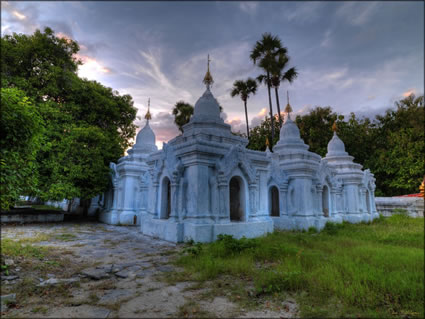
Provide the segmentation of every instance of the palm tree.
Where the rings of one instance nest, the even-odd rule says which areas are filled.
[[[282,124],[282,121],[280,107],[278,91],[281,83],[285,81],[292,83],[294,79],[298,76],[298,71],[297,73],[295,66],[283,72],[289,61],[289,57],[285,54],[279,54],[273,62],[271,69],[271,85],[275,90],[276,101],[278,112],[279,124],[281,128]]]
[[[250,94],[255,94],[257,89],[257,84],[255,80],[249,77],[246,81],[240,80],[235,81],[231,92],[231,97],[235,97],[235,96],[239,95],[244,103],[247,131],[248,140],[249,138],[249,127],[248,122],[247,105],[247,101],[249,97]]]
[[[192,115],[194,111],[194,107],[190,104],[183,101],[178,101],[175,105],[172,112],[175,118],[174,122],[178,127],[181,132],[183,132],[183,131],[182,127],[190,121],[191,115]]]
[[[271,89],[271,72],[274,58],[280,54],[286,54],[286,48],[282,47],[281,41],[277,36],[273,36],[269,33],[264,33],[261,40],[256,42],[255,46],[251,52],[250,57],[254,64],[258,62],[259,67],[263,69],[266,73],[261,77],[257,78],[257,79],[261,78],[263,82],[267,85],[269,102],[270,112],[270,116],[272,124],[272,146],[274,141],[274,119],[272,105],[270,87]]]

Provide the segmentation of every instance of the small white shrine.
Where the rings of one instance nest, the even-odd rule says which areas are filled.
[[[362,171],[362,166],[353,162],[353,157],[348,155],[342,142],[335,132],[328,146],[328,152],[325,158],[307,150],[309,146],[301,139],[299,129],[290,117],[291,108],[288,101],[286,119],[281,129],[279,142],[275,145],[273,153],[247,150],[248,139],[232,134],[230,126],[220,118],[220,108],[210,89],[213,82],[209,67],[204,79],[206,90],[196,103],[190,122],[183,126],[183,133],[166,143],[159,152],[155,144],[155,136],[149,125],[151,115],[148,107],[145,127],[137,134],[136,143],[117,164],[111,163],[111,187],[104,197],[100,220],[109,224],[140,225],[142,233],[169,241],[180,242],[192,239],[198,242],[210,242],[215,240],[219,234],[230,234],[237,238],[261,236],[276,229],[307,229],[311,226],[321,230],[328,221],[340,223],[344,220],[351,222],[370,221],[378,217],[374,200],[375,180],[369,170]]]

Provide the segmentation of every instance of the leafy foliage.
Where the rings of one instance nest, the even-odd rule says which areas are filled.
[[[85,200],[103,191],[108,186],[109,162],[117,160],[130,145],[130,140],[135,134],[135,126],[133,122],[137,113],[130,95],[121,95],[97,82],[79,78],[76,72],[82,62],[77,59],[79,48],[78,43],[72,40],[56,37],[51,28],[45,28],[44,33],[38,30],[32,35],[14,34],[1,37],[1,88],[12,88],[21,90],[25,96],[34,101],[34,105],[43,122],[43,131],[39,148],[34,153],[36,166],[32,166],[27,162],[23,163],[20,169],[13,168],[8,176],[17,176],[27,169],[32,172],[32,177],[38,176],[38,187],[30,190],[16,189],[19,194],[34,194],[45,200],[79,197]],[[2,139],[6,144],[8,139],[13,137],[13,131],[8,129]],[[21,138],[27,149],[31,145],[30,141]],[[1,157],[12,161],[11,153]],[[7,189],[12,198],[17,198]]]
[[[183,131],[182,127],[189,122],[192,115],[194,111],[194,107],[190,104],[183,101],[178,101],[175,105],[172,112],[175,118],[175,123],[178,127],[181,132],[183,132]]]
[[[250,130],[250,136],[249,143],[247,146],[247,148],[255,150],[266,151],[266,139],[268,139],[271,145],[275,145],[279,139],[280,129],[279,122],[275,119],[273,122],[276,134],[273,141],[271,138],[271,120],[267,116],[261,124],[255,127]]]
[[[43,121],[36,107],[30,101],[23,91],[16,88],[1,88],[0,131],[0,167],[1,165],[0,175],[1,193],[0,191],[1,209],[5,210],[9,209],[22,193],[34,191],[37,185],[37,174],[33,174],[37,170],[36,155],[41,146],[41,135],[43,131]]]
[[[365,163],[375,174],[377,181],[377,186],[381,193],[387,195],[394,195],[414,193],[418,193],[418,188],[425,175],[424,168],[424,151],[425,147],[424,136],[424,125],[425,121],[424,104],[424,96],[415,97],[413,94],[408,97],[396,102],[396,109],[390,109],[382,116],[377,116],[376,132],[373,136],[374,140],[374,149],[371,150],[374,155],[370,160]]]

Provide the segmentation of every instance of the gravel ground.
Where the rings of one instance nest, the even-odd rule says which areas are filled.
[[[197,317],[251,317],[284,318],[297,317],[298,308],[294,300],[288,299],[283,301],[278,311],[268,308],[246,311],[241,306],[231,302],[223,291],[223,296],[212,295],[208,299],[208,285],[199,287],[193,282],[179,282],[175,284],[168,284],[161,275],[180,270],[171,263],[183,246],[145,236],[140,233],[138,227],[114,226],[91,222],[70,223],[14,225],[1,225],[1,238],[23,239],[46,235],[47,240],[33,243],[33,245],[46,246],[69,258],[69,269],[52,274],[45,274],[37,278],[39,287],[43,287],[44,295],[39,295],[36,289],[33,296],[20,300],[18,292],[15,306],[2,306],[2,317],[103,318],[132,318]],[[34,272],[29,269],[20,269],[19,263],[9,266],[10,272],[8,276],[2,275],[2,296],[13,294],[22,287],[26,277],[34,276]],[[47,288],[57,289],[58,285],[67,285],[66,296],[56,295],[54,291],[50,294]]]

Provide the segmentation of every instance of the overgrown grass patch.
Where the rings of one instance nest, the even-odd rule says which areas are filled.
[[[338,317],[342,316],[379,317],[424,317],[424,219],[415,219],[402,215],[395,215],[388,218],[381,218],[371,223],[353,224],[328,224],[322,232],[318,233],[312,230],[305,232],[288,232],[278,231],[261,238],[236,240],[230,236],[220,236],[218,241],[210,244],[199,244],[191,243],[175,263],[184,267],[183,275],[170,278],[174,282],[180,279],[202,281],[217,280],[224,275],[254,283],[255,291],[251,299],[265,296],[285,295],[289,292],[296,297],[303,317]]]
[[[8,238],[1,238],[1,251],[2,259],[4,255],[5,256],[12,257],[37,258],[42,259],[48,251],[46,247],[37,247],[30,244],[25,240],[20,241],[16,241]],[[2,262],[3,265],[3,259]]]

